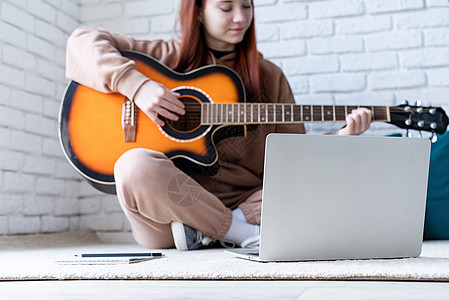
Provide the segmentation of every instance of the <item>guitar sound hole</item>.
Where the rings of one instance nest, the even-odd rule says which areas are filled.
[[[184,103],[185,107],[185,115],[178,115],[179,119],[176,121],[166,119],[168,125],[177,131],[184,132],[189,132],[194,130],[199,127],[200,127],[201,123],[201,104],[196,100],[189,97],[185,97],[181,96],[179,99]]]

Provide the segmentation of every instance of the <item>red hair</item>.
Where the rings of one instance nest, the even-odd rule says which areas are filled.
[[[178,21],[181,27],[182,39],[178,62],[175,69],[180,72],[187,72],[207,64],[208,55],[208,50],[205,38],[204,29],[198,18],[204,0],[182,0]],[[242,41],[236,45],[236,58],[232,67],[242,79],[247,93],[247,100],[252,101],[260,101],[263,89],[261,80],[260,71],[259,55],[257,48],[255,29],[255,22],[253,17],[250,25]],[[253,0],[251,0],[253,15],[254,16],[254,7]]]

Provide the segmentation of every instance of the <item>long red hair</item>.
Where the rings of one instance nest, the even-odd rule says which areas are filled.
[[[178,20],[181,27],[182,39],[178,62],[175,68],[177,71],[186,72],[207,64],[208,50],[205,38],[204,28],[200,22],[198,17],[203,4],[203,0],[182,0]],[[236,47],[236,58],[232,67],[242,79],[247,93],[247,100],[252,101],[260,101],[263,90],[260,73],[259,54],[257,50],[254,16],[254,9],[253,0],[251,0],[253,15],[251,23],[242,41]]]

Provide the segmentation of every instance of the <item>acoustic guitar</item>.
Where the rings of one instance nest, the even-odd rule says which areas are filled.
[[[246,103],[244,86],[239,76],[232,69],[222,66],[208,66],[183,74],[175,72],[153,58],[136,52],[122,51],[122,55],[135,61],[138,70],[153,80],[159,82],[180,94],[179,98],[185,105],[186,114],[177,121],[171,121],[160,116],[165,123],[163,127],[157,125],[138,109],[132,101],[119,94],[105,94],[72,81],[67,87],[60,110],[59,123],[59,135],[64,154],[72,166],[94,187],[106,193],[115,193],[115,184],[113,172],[114,164],[123,153],[134,148],[145,148],[165,153],[177,166],[186,171],[191,170],[211,176],[218,171],[216,144],[223,139],[234,136],[246,136],[247,130],[257,124],[303,123],[308,122],[344,122],[347,114],[359,106],[274,104],[270,103]],[[444,133],[449,122],[445,112],[440,107],[420,107],[403,104],[399,106],[364,106],[372,111],[372,121],[388,122],[402,128],[429,131],[439,133]]]

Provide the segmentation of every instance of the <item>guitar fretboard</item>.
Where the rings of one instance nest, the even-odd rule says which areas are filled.
[[[203,125],[230,124],[247,124],[292,123],[321,122],[344,122],[347,116],[354,109],[361,107],[369,108],[372,112],[372,121],[390,122],[390,114],[388,106],[354,106],[332,105],[307,105],[285,104],[257,103],[201,103],[201,122]]]

